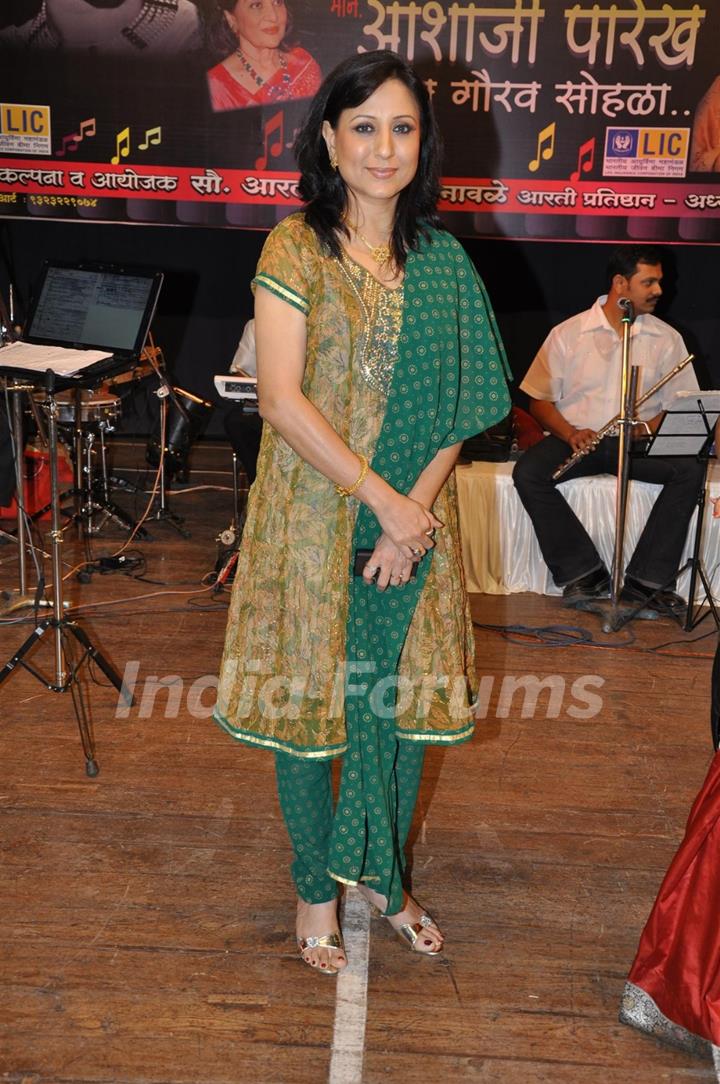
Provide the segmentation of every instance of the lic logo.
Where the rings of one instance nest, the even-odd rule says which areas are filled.
[[[612,132],[610,138],[608,151],[614,157],[632,157],[636,155],[637,141],[637,131],[619,129]]]

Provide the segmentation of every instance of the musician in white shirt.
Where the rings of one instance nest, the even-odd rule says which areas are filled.
[[[635,318],[631,330],[631,363],[640,367],[638,395],[645,393],[689,354],[680,335],[653,314],[662,293],[661,250],[648,246],[624,246],[612,254],[608,269],[608,294],[599,298],[591,308],[552,328],[520,386],[530,396],[530,411],[549,435],[523,455],[513,472],[516,489],[532,521],[545,560],[557,585],[562,587],[566,605],[578,606],[590,599],[609,595],[609,574],[587,532],[556,487],[551,474],[571,453],[592,448],[598,430],[619,412],[622,359],[622,298],[630,301]],[[681,559],[689,523],[704,476],[704,466],[693,459],[631,457],[630,477],[663,485],[625,572],[624,600],[634,603],[650,600],[657,589],[671,585]],[[677,390],[698,390],[696,376],[689,364],[644,404],[637,414],[643,424],[636,427],[632,436],[640,441],[655,429]],[[618,438],[607,437],[562,476],[562,481],[583,476],[617,472]],[[669,589],[642,612],[648,617],[680,612],[685,603]]]

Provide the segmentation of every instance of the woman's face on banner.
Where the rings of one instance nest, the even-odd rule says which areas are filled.
[[[288,15],[284,0],[238,0],[233,9],[225,12],[229,26],[241,45],[245,42],[257,49],[275,49],[285,36]]]

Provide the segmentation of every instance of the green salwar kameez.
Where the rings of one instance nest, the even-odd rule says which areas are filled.
[[[332,883],[367,881],[388,900],[388,913],[402,909],[403,847],[412,817],[426,743],[456,744],[470,738],[473,728],[472,698],[475,684],[472,631],[462,577],[453,479],[444,486],[432,509],[445,525],[410,583],[381,592],[351,574],[355,549],[373,546],[382,531],[374,515],[356,500],[339,497],[332,483],[293,452],[276,431],[265,425],[256,481],[249,497],[247,520],[236,574],[215,718],[236,739],[275,749],[280,799],[295,854],[293,873],[300,896],[316,903],[333,897]],[[449,235],[433,229],[408,257],[401,293],[381,289],[369,273],[348,259],[329,258],[300,214],[284,220],[268,237],[254,282],[302,311],[308,320],[304,392],[344,440],[399,492],[407,492],[438,452],[499,421],[509,410],[503,350],[485,291],[462,247]],[[344,753],[338,803],[332,815],[327,759]]]
[[[327,902],[337,895],[337,880],[328,871],[334,825],[330,762],[305,760],[278,751],[275,755],[279,802],[294,852],[292,877],[300,897],[310,903]],[[362,880],[377,888],[381,882],[381,874],[373,875],[373,868],[387,869],[396,854],[403,862],[405,845],[411,826],[422,774],[425,750],[421,743],[400,742],[389,731],[381,738],[395,757],[390,780],[396,797],[395,838],[385,841],[372,832]],[[349,846],[355,847],[357,831],[365,814],[364,798],[350,777],[357,771],[358,755],[349,753],[344,756],[335,821],[340,833],[347,832]]]

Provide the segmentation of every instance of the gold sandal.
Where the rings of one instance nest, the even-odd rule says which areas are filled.
[[[307,949],[326,948],[342,952],[347,960],[342,936],[339,932],[317,937],[312,936],[305,939],[297,938],[297,942],[301,957],[307,965],[322,974],[333,975],[344,969],[329,967],[323,964],[316,965],[306,961],[303,954]]]
[[[399,940],[408,946],[411,951],[424,956],[436,956],[442,954],[443,944],[437,949],[432,951],[427,951],[415,947],[419,937],[423,930],[436,925],[434,921],[427,913],[423,912],[416,924],[405,923],[398,927],[394,927],[390,921],[392,917],[381,911],[362,890],[364,886],[360,886],[361,890],[361,895],[365,898],[373,917],[386,919],[394,930]]]
[[[436,925],[431,917],[424,912],[416,924],[404,923],[398,928],[393,927],[399,940],[407,944],[411,951],[424,956],[436,956],[441,954],[443,950],[443,944],[437,949],[430,951],[417,948],[416,944],[423,930]],[[384,916],[389,919],[389,916]]]

